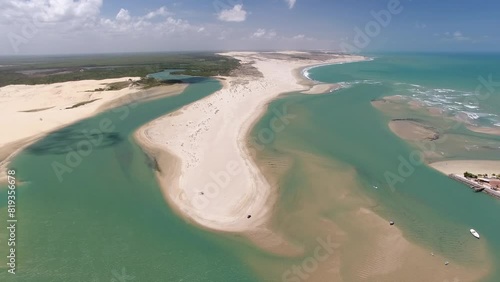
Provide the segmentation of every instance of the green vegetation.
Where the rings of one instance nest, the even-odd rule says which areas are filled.
[[[132,82],[133,81],[120,81],[122,82],[118,82],[107,84],[106,91],[111,91],[120,90],[129,87]]]
[[[96,99],[92,99],[94,100],[80,102],[70,107],[65,108],[67,109],[73,109],[84,105],[89,104],[95,101],[100,100],[100,98]]]
[[[239,60],[210,53],[154,53],[152,54],[124,54],[102,55],[59,56],[49,57],[6,57],[0,58],[0,65],[5,66],[0,69],[0,87],[12,84],[42,84],[91,79],[101,79],[127,77],[145,77],[150,74],[168,69],[176,71],[171,74],[181,74],[197,76],[214,76],[219,75],[228,76],[232,71],[240,66]],[[128,86],[120,85],[111,85],[109,90],[117,90]],[[148,84],[154,84],[151,80]]]
[[[145,78],[142,78],[138,81],[133,83],[140,86],[144,89],[147,89],[153,87],[164,85],[170,85],[179,83],[183,83],[182,82],[181,80],[158,80],[154,78],[149,77]]]
[[[468,178],[472,178],[477,179],[478,177],[478,175],[475,175],[466,171],[464,174],[464,177]]]

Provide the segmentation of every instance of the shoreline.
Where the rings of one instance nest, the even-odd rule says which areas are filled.
[[[482,174],[487,173],[488,175],[495,174],[500,174],[500,161],[490,160],[444,160],[446,161],[441,161],[429,163],[429,166],[438,171],[446,175],[453,174],[458,174],[463,175],[465,171],[475,174]]]
[[[322,64],[306,66],[300,70],[300,75],[306,79],[315,83],[319,82],[318,81],[312,80],[309,76],[309,75],[308,71],[312,69],[330,65],[333,65],[330,63],[326,63]],[[357,62],[368,61],[372,61],[376,59],[372,57],[365,57],[363,56],[365,59],[361,61],[357,61]],[[343,63],[337,63],[340,64],[345,64]],[[346,55],[349,56],[353,56],[351,55]],[[348,62],[351,63],[353,62]],[[345,54],[344,56],[346,56]]]
[[[242,76],[234,77],[224,77],[222,89],[206,97],[147,124],[138,129],[134,135],[139,144],[147,145],[147,150],[162,150],[180,159],[179,167],[174,169],[176,177],[165,177],[164,173],[157,173],[166,200],[174,206],[181,216],[203,227],[214,230],[228,232],[254,232],[267,230],[265,226],[269,218],[275,202],[277,188],[270,185],[253,159],[250,150],[256,149],[247,147],[250,131],[264,114],[268,104],[282,94],[309,90],[314,86],[314,82],[300,75],[304,68],[326,63],[317,61],[283,60],[268,57],[264,54],[252,52],[230,52],[222,55],[231,56],[255,67],[262,73],[263,77]],[[329,64],[363,61],[367,58],[359,56],[352,56],[341,58],[332,58]],[[277,115],[282,118],[287,115],[286,111]]]
[[[120,107],[132,103],[157,99],[171,95],[181,94],[188,85],[184,83],[182,84],[159,86],[148,89],[143,89],[131,87],[113,91],[91,91],[107,84],[139,79],[134,77],[125,77],[123,78],[96,80],[87,80],[39,85],[11,85],[0,88],[0,97],[2,113],[6,118],[15,119],[17,123],[5,124],[6,131],[13,133],[17,131],[17,135],[5,134],[0,139],[0,184],[6,183],[6,171],[12,160],[21,152],[29,146],[51,133],[87,118],[92,117],[112,108]],[[27,108],[36,109],[29,111],[20,111]],[[81,102],[96,97],[88,103]],[[47,103],[51,103],[51,107],[44,107]],[[75,107],[79,102],[83,105]]]

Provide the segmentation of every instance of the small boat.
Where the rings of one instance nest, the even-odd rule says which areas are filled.
[[[478,239],[480,238],[480,236],[478,232],[473,229],[470,229],[471,234]]]

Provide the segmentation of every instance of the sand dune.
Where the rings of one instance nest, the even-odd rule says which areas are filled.
[[[262,76],[240,75],[236,77],[226,77],[221,81],[224,86],[222,90],[177,111],[154,121],[141,128],[136,135],[140,143],[150,148],[155,147],[167,152],[179,159],[181,168],[177,179],[168,180],[163,168],[159,176],[167,199],[183,214],[200,225],[217,230],[240,232],[252,230],[265,223],[269,216],[274,201],[273,195],[275,191],[263,176],[251,157],[246,146],[246,138],[253,124],[263,113],[268,102],[277,97],[280,93],[296,91],[308,91],[312,86],[312,82],[306,82],[299,75],[300,69],[308,66],[329,63],[340,63],[364,60],[362,56],[331,56],[327,61],[316,59],[295,59],[284,53],[231,52],[223,54],[239,59],[243,64],[255,66]],[[269,134],[285,126],[291,120],[284,108],[276,114],[274,128],[269,129]],[[261,136],[265,139],[270,137]]]
[[[8,163],[21,149],[37,140],[50,132],[113,107],[136,101],[141,101],[148,98],[181,93],[186,86],[181,84],[159,87],[143,90],[133,86],[114,91],[93,91],[110,83],[123,82],[140,79],[135,76],[115,79],[97,80],[89,80],[39,85],[11,85],[0,88],[0,123],[3,131],[0,137],[0,183],[5,177],[4,172]]]

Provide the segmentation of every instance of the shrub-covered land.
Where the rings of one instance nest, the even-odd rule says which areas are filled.
[[[45,84],[70,81],[92,79],[101,79],[127,77],[146,77],[146,75],[168,69],[178,70],[172,73],[207,77],[220,75],[227,76],[240,65],[239,61],[233,58],[210,53],[152,53],[150,54],[121,54],[99,55],[54,56],[46,57],[0,57],[0,87],[12,84]],[[154,85],[153,80],[147,83]]]

